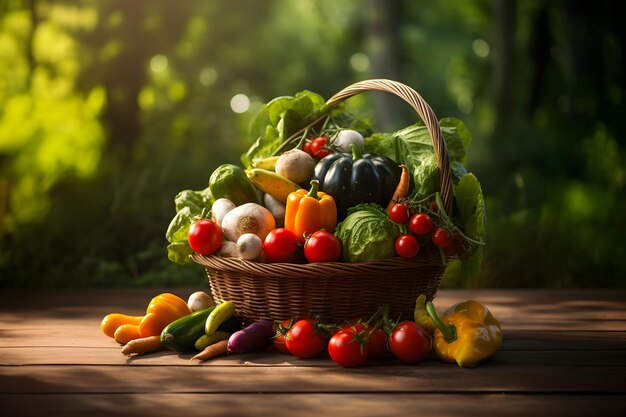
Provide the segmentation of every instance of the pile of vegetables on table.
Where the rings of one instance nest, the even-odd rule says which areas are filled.
[[[411,258],[424,252],[439,253],[446,266],[447,279],[461,279],[476,272],[481,261],[485,235],[485,212],[481,187],[476,177],[466,169],[466,154],[472,138],[461,121],[449,118],[440,121],[449,154],[453,184],[454,205],[450,213],[445,212],[439,193],[439,170],[432,141],[425,126],[421,122],[392,133],[374,133],[368,122],[352,115],[343,104],[328,109],[322,97],[307,90],[291,97],[279,97],[266,104],[252,122],[249,135],[254,142],[241,158],[241,165],[225,164],[217,167],[211,174],[206,189],[181,191],[175,198],[176,213],[166,232],[169,259],[180,264],[190,262],[191,253],[239,258],[254,262],[365,262],[396,257]]]
[[[321,96],[305,90],[292,97],[278,97],[265,105],[250,125],[251,147],[241,158],[241,165],[223,164],[210,174],[207,188],[200,190],[183,190],[175,196],[176,213],[167,230],[168,258],[177,263],[191,262],[191,253],[232,258],[240,262],[280,263],[361,262],[439,254],[446,267],[444,278],[456,280],[475,273],[481,261],[485,234],[485,212],[481,188],[477,178],[466,170],[466,154],[472,139],[461,121],[449,118],[440,120],[450,159],[454,198],[452,210],[447,213],[439,193],[439,169],[432,140],[426,128],[421,122],[392,133],[375,133],[367,122],[352,115],[343,104],[329,108]],[[398,322],[389,317],[386,305],[368,317],[346,317],[342,323],[325,323],[314,317],[286,317],[276,322],[261,320],[245,326],[231,300],[215,305],[206,293],[193,293],[187,302],[172,294],[161,294],[149,302],[145,316],[138,317],[115,313],[103,318],[101,329],[123,346],[122,353],[132,355],[167,349],[178,352],[196,352],[191,358],[201,361],[227,354],[236,354],[273,349],[305,359],[327,354],[340,366],[351,367],[365,364],[368,359],[389,355],[409,364],[419,363],[431,353],[444,361],[470,368],[494,355],[502,343],[501,327],[486,306],[472,300],[453,306],[440,317],[425,296],[417,297],[413,320]]]
[[[396,321],[388,316],[388,306],[382,306],[369,318],[356,317],[337,323],[325,323],[314,317],[293,317],[280,321],[259,320],[246,326],[241,318],[237,317],[234,304],[229,300],[215,306],[206,292],[192,293],[187,302],[172,293],[162,293],[151,300],[144,316],[133,316],[117,313],[108,314],[101,322],[102,332],[123,345],[122,354],[132,356],[167,350],[183,354],[193,352],[190,360],[204,361],[228,354],[242,354],[273,350],[304,359],[328,356],[341,367],[353,367],[365,365],[369,360],[385,357],[392,357],[407,364],[418,364],[431,355],[447,363],[455,363],[462,367],[473,367],[491,358],[501,348],[502,332],[500,324],[487,307],[474,300],[470,300],[451,306],[441,318],[433,306],[423,294],[417,298],[412,320]]]

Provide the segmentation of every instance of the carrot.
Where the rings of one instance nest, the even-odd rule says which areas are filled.
[[[195,360],[203,361],[225,355],[228,353],[227,347],[228,345],[228,340],[222,340],[218,342],[208,346],[201,352],[190,359]]]
[[[133,354],[137,354],[138,355],[152,352],[160,350],[163,348],[160,341],[160,336],[148,336],[150,337],[139,338],[129,341],[122,349],[122,354],[129,356]]]
[[[395,203],[403,199],[408,193],[410,185],[410,174],[408,168],[403,164],[400,165],[402,171],[400,180],[389,203],[388,202],[387,210],[388,212]]]

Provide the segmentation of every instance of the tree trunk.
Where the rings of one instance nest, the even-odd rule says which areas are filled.
[[[401,12],[401,5],[399,1],[395,0],[388,1],[384,0],[367,0],[365,17],[364,40],[365,52],[370,61],[370,73],[373,78],[386,78],[394,80],[399,79],[397,37],[397,17]],[[374,93],[373,97],[375,114],[381,131],[387,131],[399,127],[393,125],[398,122],[397,117],[400,103],[393,96],[383,93]]]
[[[492,139],[496,147],[501,143],[502,133],[507,131],[511,124],[511,116],[513,112],[515,73],[515,51],[514,38],[516,22],[516,0],[495,0],[494,5],[494,55],[493,100],[495,112],[495,121]]]
[[[550,31],[550,24],[547,5],[543,5],[538,12],[536,17],[533,22],[533,33],[531,41],[531,58],[534,66],[530,89],[530,96],[528,100],[527,108],[526,112],[529,117],[533,116],[536,109],[540,107],[543,94],[545,77],[550,58],[550,50],[553,44],[553,40]]]
[[[138,96],[146,81],[146,63],[150,56],[153,47],[147,44],[142,28],[142,23],[144,19],[144,1],[123,2],[117,10],[123,10],[124,16],[120,32],[123,49],[111,67],[104,74],[105,78],[104,82],[109,96],[109,101],[105,115],[106,124],[109,132],[110,146],[121,150],[126,157],[142,134]]]

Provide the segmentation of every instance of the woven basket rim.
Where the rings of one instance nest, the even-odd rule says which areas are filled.
[[[223,257],[215,255],[206,256],[194,253],[190,256],[196,263],[213,269],[257,275],[264,275],[281,276],[286,279],[293,278],[319,277],[320,274],[331,276],[340,276],[347,273],[354,274],[359,272],[368,273],[379,271],[386,273],[396,270],[412,269],[427,266],[442,266],[441,256],[437,253],[426,252],[420,256],[408,259],[397,257],[365,262],[329,262],[307,263],[275,263],[251,261],[233,257]]]

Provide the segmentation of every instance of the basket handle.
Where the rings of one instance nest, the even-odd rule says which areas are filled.
[[[451,173],[448,151],[437,117],[426,101],[413,89],[404,84],[398,82],[385,79],[373,79],[355,83],[343,89],[331,97],[326,103],[329,109],[339,104],[345,100],[361,92],[377,90],[391,93],[401,98],[409,104],[417,113],[425,125],[429,133],[433,143],[438,164],[440,176],[440,191],[445,211],[451,213],[453,201]]]

